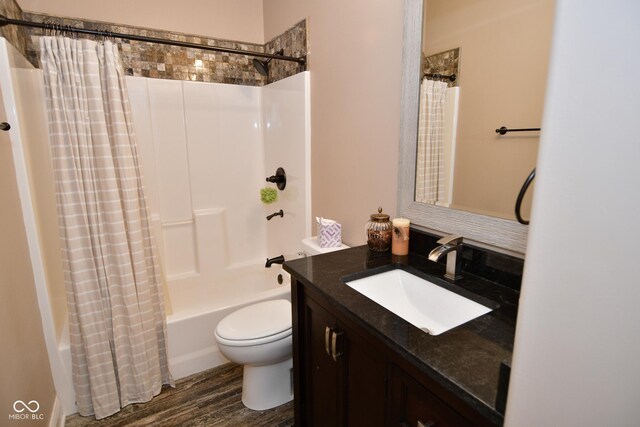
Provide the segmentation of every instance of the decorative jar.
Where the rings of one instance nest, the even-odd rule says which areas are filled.
[[[379,207],[378,212],[370,215],[370,220],[367,224],[365,229],[366,231],[367,243],[370,250],[376,252],[384,252],[390,249],[392,238],[392,234],[393,226],[391,221],[389,215],[382,213],[382,207]]]

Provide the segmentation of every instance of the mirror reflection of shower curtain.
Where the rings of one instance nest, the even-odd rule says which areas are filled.
[[[445,93],[448,83],[423,79],[420,89],[420,99],[416,171],[416,186],[415,201],[421,203],[435,204],[445,199],[445,168],[444,145],[445,97]]]

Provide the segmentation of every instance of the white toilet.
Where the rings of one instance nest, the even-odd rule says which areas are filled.
[[[248,306],[231,313],[218,323],[215,333],[218,348],[225,357],[236,363],[244,365],[242,399],[243,404],[250,409],[257,410],[269,409],[293,400],[292,375],[292,318],[291,303],[283,299],[266,301]]]
[[[247,306],[228,315],[217,324],[215,336],[219,350],[228,359],[236,363],[244,365],[242,399],[243,405],[254,410],[263,410],[272,408],[293,400],[292,353],[292,314],[291,303],[287,300],[279,299],[266,301]],[[314,237],[302,240],[303,251],[307,255],[314,255],[349,248],[345,245],[334,248],[321,248]]]

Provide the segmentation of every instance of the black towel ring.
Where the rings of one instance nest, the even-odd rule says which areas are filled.
[[[517,197],[515,208],[515,212],[516,218],[520,224],[528,225],[531,222],[523,219],[521,215],[521,207],[523,199],[531,183],[535,177],[536,169],[534,168],[525,181]]]

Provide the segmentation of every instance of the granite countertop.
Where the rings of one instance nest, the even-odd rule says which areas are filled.
[[[389,252],[378,254],[369,251],[366,245],[345,250],[285,262],[284,267],[295,279],[325,295],[334,304],[336,309],[348,315],[362,327],[381,340],[401,356],[479,412],[494,424],[503,424],[503,416],[496,407],[500,366],[502,361],[511,362],[519,292],[464,272],[462,279],[452,284],[443,279],[444,265],[428,261],[424,256],[412,255],[402,257],[394,256]],[[373,270],[387,270],[396,267],[407,269],[449,289],[459,289],[461,293],[479,301],[486,298],[499,307],[489,313],[434,337],[405,321],[343,283],[342,277],[353,275],[364,277]]]

